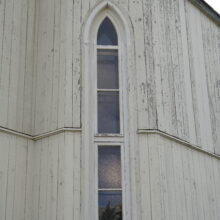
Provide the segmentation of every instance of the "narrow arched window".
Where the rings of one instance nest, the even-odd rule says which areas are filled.
[[[122,97],[121,94],[121,89],[119,65],[119,52],[117,31],[110,19],[107,16],[102,22],[99,27],[97,35],[97,89],[97,131],[98,135],[101,135],[102,139],[105,143],[100,143],[98,138],[96,138],[98,150],[98,210],[99,220],[106,219],[111,219],[113,220],[122,219],[123,214],[122,201],[123,194],[122,181],[121,156],[122,148],[122,143],[117,141],[118,135],[122,133],[122,124],[121,109],[120,105]]]
[[[82,207],[83,219],[87,219],[102,220],[106,219],[119,220],[131,220],[131,210],[130,175],[130,165],[129,160],[130,156],[128,96],[127,82],[128,78],[132,71],[128,67],[128,60],[130,48],[130,36],[131,26],[126,22],[130,20],[111,2],[107,1],[101,1],[90,15],[85,25],[83,40],[83,48],[82,53],[83,57],[82,72],[82,115],[82,163],[83,169],[82,179],[84,182],[82,193],[83,202]]]
[[[97,92],[98,98],[97,96],[98,104],[98,133],[120,133],[120,110],[119,103],[120,99],[119,97],[120,93],[119,82],[118,54],[118,39],[116,31],[112,23],[107,16],[101,24],[98,31],[97,42]]]

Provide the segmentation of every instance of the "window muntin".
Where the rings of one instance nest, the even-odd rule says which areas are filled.
[[[99,220],[106,219],[110,219],[115,220],[122,219],[122,194],[121,171],[121,145],[117,146],[98,146],[98,187],[99,185],[98,192],[99,214]]]

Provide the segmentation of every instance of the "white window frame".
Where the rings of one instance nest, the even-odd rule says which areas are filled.
[[[110,134],[109,132],[108,136],[120,136],[124,134],[124,124],[123,126],[124,118],[123,111],[122,111],[124,103],[123,100],[123,82],[121,74],[121,69],[120,65],[121,59],[120,42],[119,41],[117,46],[110,46],[96,45],[96,64],[95,68],[96,74],[97,72],[97,61],[98,63],[97,56],[98,55],[97,53],[98,49],[116,50],[118,51],[118,71],[119,89],[98,89],[97,86],[97,74],[94,77],[95,78],[96,88],[96,93],[95,98],[94,100],[97,104],[95,107],[95,117],[94,115],[95,121],[95,136],[106,136],[106,134],[104,134],[98,133],[98,110],[97,110],[98,102],[97,98],[98,96],[98,91],[104,91],[113,92],[118,91],[119,93],[119,113],[120,119],[119,123],[120,127],[120,133],[116,133]],[[113,22],[111,23],[115,26]],[[117,29],[115,28],[116,29],[116,33],[117,33]],[[97,36],[96,34],[96,38],[97,40]],[[112,21],[110,18],[109,19]],[[98,32],[97,33],[98,35]]]
[[[127,55],[130,42],[130,31],[133,29],[128,25],[129,19],[127,20],[123,17],[121,12],[115,5],[108,1],[103,1],[94,9],[88,18],[83,30],[82,69],[82,134],[82,147],[81,151],[82,155],[82,180],[81,211],[82,219],[85,220],[91,219],[98,220],[98,186],[97,165],[98,161],[97,152],[98,146],[107,145],[117,145],[121,146],[122,185],[123,193],[122,199],[123,203],[123,220],[131,220],[132,211],[131,201],[130,178],[130,167],[129,163],[130,159],[129,147],[130,143],[129,140],[128,119],[129,121],[128,112],[127,89],[128,71],[132,72],[132,68],[128,70],[128,57]],[[97,35],[100,25],[106,16],[109,18],[113,24],[117,32],[118,38],[118,46],[119,88],[121,89],[120,98],[120,134],[98,134],[97,129],[97,93],[96,95],[97,87]],[[92,91],[94,100],[90,98],[91,91]],[[109,49],[114,49],[114,46],[110,46]]]
[[[98,146],[120,146],[121,152],[121,179],[122,203],[123,211],[122,209],[123,216],[123,220],[126,220],[125,210],[124,209],[125,200],[125,196],[126,191],[124,190],[126,185],[124,179],[124,159],[123,161],[124,155],[124,115],[125,111],[124,94],[124,85],[122,73],[123,75],[123,69],[122,52],[123,48],[122,43],[122,38],[118,29],[117,24],[110,10],[105,10],[104,13],[100,13],[99,17],[97,19],[98,22],[95,30],[96,32],[94,46],[94,54],[95,58],[94,63],[94,72],[93,76],[95,80],[94,85],[95,83],[95,91],[94,89],[95,94],[93,95],[95,104],[94,109],[94,118],[95,122],[94,137],[94,146],[96,149],[96,156],[95,161],[96,165],[95,172],[95,177],[97,182],[97,186],[96,191],[97,196],[95,204],[97,205],[96,208],[97,212],[96,213],[96,220],[100,219],[99,218],[98,213],[98,190],[99,192],[98,183]],[[114,134],[108,133],[106,134],[98,133],[98,113],[97,109],[98,103],[97,96],[98,98],[97,76],[98,76],[97,66],[98,62],[97,57],[97,49],[116,49],[118,52],[118,64],[119,94],[119,108],[120,122],[119,120],[120,126],[120,133],[112,133]],[[118,39],[118,46],[113,46],[97,45],[97,38],[99,29],[102,23],[107,16],[112,23],[116,31]],[[99,140],[101,139],[104,140],[105,144]],[[114,91],[114,89],[108,89],[108,91]]]
[[[98,212],[98,193],[100,189],[99,190],[98,183],[98,147],[101,146],[101,147],[108,146],[118,146],[120,147],[121,159],[121,179],[121,188],[116,189],[111,189],[109,188],[108,190],[104,189],[102,190],[105,191],[111,190],[114,191],[122,191],[122,205],[123,220],[126,219],[126,214],[124,210],[124,206],[123,204],[125,204],[125,196],[123,196],[126,193],[125,188],[125,179],[123,173],[124,168],[125,170],[124,163],[125,163],[124,158],[125,158],[124,151],[124,144],[122,143],[115,142],[109,143],[99,141],[101,142],[95,142],[96,155],[95,162],[95,166],[96,174],[95,172],[96,188],[96,192],[97,196],[96,197],[95,204],[97,204],[96,210],[97,210],[95,219],[97,220],[99,219]]]
[[[93,95],[94,99],[93,98],[95,106],[91,108],[94,109],[94,119],[95,123],[94,124],[94,135],[98,137],[99,136],[111,136],[111,137],[124,135],[124,126],[125,128],[124,119],[124,113],[123,109],[125,105],[123,96],[125,85],[125,81],[122,76],[124,72],[124,65],[123,56],[124,46],[122,43],[122,37],[120,31],[119,25],[114,17],[115,14],[110,10],[105,10],[96,17],[96,21],[94,23],[93,44],[94,45],[90,48],[93,49],[92,55],[93,53],[93,64],[90,65],[94,68],[92,68],[92,73],[91,83],[95,84],[93,89],[92,87],[92,91],[96,93]],[[120,124],[120,133],[118,134],[102,134],[98,133],[97,102],[97,50],[100,49],[117,49],[118,53],[118,63],[119,85],[119,90],[120,90],[119,94]],[[97,36],[99,28],[101,24],[106,17],[108,17],[114,26],[118,37],[118,45],[116,46],[109,46],[97,45]]]

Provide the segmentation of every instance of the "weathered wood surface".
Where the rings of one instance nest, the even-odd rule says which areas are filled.
[[[219,67],[220,48],[219,44],[220,34],[219,27],[204,14],[187,0],[172,0],[168,3],[161,0],[155,1],[114,0],[114,3],[129,15],[134,29],[134,55],[136,81],[128,83],[135,83],[137,91],[138,109],[138,129],[159,129],[216,153],[220,152],[220,98],[220,72]],[[82,74],[81,69],[81,31],[87,16],[99,1],[93,0],[60,1],[56,0],[41,0],[37,1],[31,0],[1,0],[0,6],[0,125],[9,128],[31,134],[39,134],[63,127],[81,127],[81,121],[81,78]]]
[[[33,210],[33,214],[31,219],[35,220],[48,219],[46,220],[59,219],[67,220],[70,219],[80,219],[80,146],[81,148],[80,140],[81,138],[79,133],[64,132],[65,133],[53,136],[36,142],[35,149],[35,155],[37,159],[35,161],[34,173]]]
[[[162,219],[173,220],[180,219],[184,220],[191,219],[195,220],[208,219],[216,220],[219,219],[220,213],[219,207],[220,197],[220,190],[219,186],[220,182],[220,174],[219,170],[220,164],[219,160],[171,141],[157,135],[151,135],[139,135],[139,141],[140,167],[141,173],[140,177],[141,193],[141,201],[140,206],[143,219]]]
[[[0,3],[0,126],[6,127],[28,133],[32,132],[31,118],[32,120],[32,92],[33,88],[32,81],[33,66],[34,32],[34,22],[35,0],[1,0]]]
[[[37,141],[35,145],[30,141],[5,134],[0,134],[0,202],[1,220],[32,220],[73,219],[79,220],[81,215],[80,210],[80,188],[82,179],[80,173],[80,149],[81,145],[80,140],[80,133],[67,132]],[[173,220],[180,219],[185,220],[192,219],[199,220],[203,219],[218,220],[220,215],[219,207],[220,203],[220,191],[219,187],[220,181],[220,161],[217,159],[157,135],[152,135],[140,134],[135,157],[138,162],[134,170],[136,173],[140,168],[140,175],[133,176],[136,187],[140,197],[137,201],[136,209],[142,219],[162,219]]]
[[[2,133],[0,135],[0,214],[0,220],[28,220],[32,219],[32,208],[33,210],[32,202],[33,196],[32,198],[33,170],[33,142],[24,138],[20,138]]]

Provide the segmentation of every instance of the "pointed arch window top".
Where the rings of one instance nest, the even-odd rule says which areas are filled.
[[[118,45],[118,39],[115,27],[114,26],[108,17],[106,17],[101,24],[98,31],[97,44],[98,45]]]

